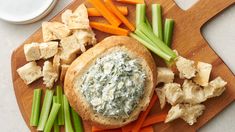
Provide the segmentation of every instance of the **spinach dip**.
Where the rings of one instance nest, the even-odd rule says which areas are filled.
[[[113,52],[103,56],[104,57],[98,58],[95,62],[95,64],[91,66],[86,74],[82,78],[81,89],[80,89],[83,94],[92,107],[93,110],[102,115],[107,117],[120,118],[128,118],[133,110],[137,105],[142,97],[144,93],[145,82],[146,78],[146,73],[141,64],[137,59],[131,59],[126,52],[122,51],[113,51]]]

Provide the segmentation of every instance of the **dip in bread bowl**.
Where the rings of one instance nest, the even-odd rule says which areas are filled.
[[[153,94],[156,83],[156,79],[157,75],[155,62],[149,51],[137,41],[129,37],[121,36],[112,36],[107,38],[106,38],[95,46],[84,53],[75,60],[68,69],[65,77],[64,86],[65,93],[71,105],[79,114],[83,120],[91,121],[92,124],[99,127],[108,128],[115,128],[123,126],[137,119],[140,112],[145,110],[148,105]]]

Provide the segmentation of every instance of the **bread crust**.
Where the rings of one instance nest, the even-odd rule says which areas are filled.
[[[154,89],[156,85],[156,79],[157,75],[155,62],[151,54],[144,46],[134,39],[124,36],[112,36],[106,38],[102,41],[77,58],[71,65],[68,69],[65,77],[64,86],[64,90],[67,97],[71,106],[79,113],[83,120],[91,121],[92,125],[99,127],[106,128],[116,128],[121,127],[137,119],[140,112],[145,110],[149,103],[152,96],[154,92]],[[146,70],[147,74],[146,84],[143,98],[140,101],[140,102],[127,119],[116,119],[109,117],[105,117],[99,114],[92,110],[92,108],[85,98],[79,90],[79,81],[84,74],[95,61],[97,57],[101,57],[101,56],[113,51],[114,50],[126,50],[130,56],[131,57],[141,60],[142,66]]]

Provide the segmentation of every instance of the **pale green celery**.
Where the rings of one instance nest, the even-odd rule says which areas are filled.
[[[158,55],[164,59],[165,60],[169,61],[171,60],[171,56],[170,56],[167,54],[163,52],[157,47],[153,44],[154,43],[150,41],[152,40],[150,40],[143,34],[137,29],[136,32],[137,33],[139,34],[137,35],[133,33],[128,34],[131,35],[129,36],[137,40],[150,50],[154,53]]]
[[[145,19],[145,22],[149,30],[152,30],[152,27],[148,20],[147,16]]]
[[[59,128],[60,130],[58,123],[58,113],[57,115],[54,122],[54,127],[53,125],[54,132],[59,132]],[[53,96],[53,103],[58,103],[57,98],[57,96]],[[61,110],[61,107],[60,108]]]
[[[163,41],[163,35],[162,20],[161,5],[159,4],[152,4],[152,22],[153,32],[159,39]]]
[[[63,95],[64,108],[64,112],[65,126],[65,132],[74,132],[74,130],[73,130],[70,116],[70,107],[67,99],[65,95]]]
[[[57,115],[59,110],[61,106],[61,105],[57,103],[53,103],[53,105],[49,116],[44,129],[44,132],[51,132],[51,130]]]
[[[140,23],[145,22],[146,14],[146,5],[144,4],[137,4],[136,7],[136,28]]]
[[[43,103],[41,112],[39,120],[39,123],[37,129],[39,131],[43,131],[47,120],[48,119],[48,115],[49,115],[52,102],[53,98],[54,91],[50,90],[46,90],[46,91]]]
[[[73,108],[71,108],[72,117],[73,121],[73,127],[74,125],[75,132],[83,132],[83,128],[81,119],[79,115],[78,115],[76,111],[73,110]]]
[[[171,56],[172,59],[175,59],[176,57],[175,51],[174,53],[163,41],[162,41],[157,37],[156,37],[152,31],[148,30],[148,28],[145,28],[148,26],[144,23],[142,23],[138,25],[137,29],[138,29],[148,37],[157,47],[167,54]]]
[[[164,43],[168,45],[168,47],[171,47],[172,40],[173,34],[174,24],[174,20],[172,19],[167,19],[165,20],[164,31]]]
[[[32,107],[30,121],[30,126],[37,126],[38,124],[39,119],[40,109],[41,96],[42,90],[40,89],[36,89],[35,88],[34,93],[32,104]]]
[[[57,101],[60,105],[61,103],[61,107],[58,114],[58,125],[64,125],[64,118],[63,103],[63,91],[62,87],[58,85],[56,88]]]

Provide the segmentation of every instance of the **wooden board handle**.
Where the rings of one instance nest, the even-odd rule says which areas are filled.
[[[226,8],[235,3],[235,0],[199,0],[198,2],[189,9],[186,11],[187,15],[193,15],[192,18],[193,18],[192,22],[197,23],[195,24],[199,27],[197,28],[201,28],[203,24],[204,24],[213,17],[219,13]]]

